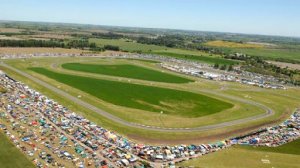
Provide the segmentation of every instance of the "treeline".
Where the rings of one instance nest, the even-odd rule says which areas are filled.
[[[15,32],[17,33],[9,32],[0,32],[0,35],[8,36],[9,37],[19,35],[32,35],[35,33],[31,32],[27,32],[23,31],[25,32]]]
[[[229,71],[233,71],[234,69],[232,64],[230,64],[228,65],[215,63],[213,67],[215,69],[217,69]]]
[[[203,43],[209,40],[211,40],[214,38],[204,37],[197,37],[179,34],[173,35],[161,35],[157,37],[147,37],[143,36],[139,37],[126,35],[121,34],[112,32],[104,33],[98,32],[94,32],[90,35],[86,34],[72,34],[73,37],[89,39],[87,38],[115,39],[120,39],[124,38],[132,40],[142,44],[156,45],[160,46],[164,46],[172,48],[193,49],[202,51],[213,54],[218,54],[223,55],[229,52],[227,50],[211,47],[209,47],[202,44]],[[186,42],[189,41],[191,42]]]
[[[120,51],[120,50],[119,46],[109,45],[105,45],[102,47],[97,46],[96,43],[92,42],[93,43],[88,42],[87,38],[82,40],[73,40],[69,41],[66,45],[67,48],[73,48],[88,49],[94,51],[102,51],[109,50],[116,51]]]
[[[104,50],[109,50],[116,51],[120,51],[120,50],[119,46],[108,45],[104,45]]]
[[[124,38],[124,35],[114,33],[110,32],[106,33],[98,33],[94,32],[93,34],[92,32],[92,36],[95,38],[110,39],[119,39]]]
[[[49,41],[43,40],[0,40],[0,47],[40,47],[59,48],[65,48],[72,49],[70,48],[83,49],[88,49],[92,51],[102,51],[109,50],[116,51],[120,51],[120,50],[119,46],[110,45],[106,45],[102,47],[98,47],[95,43],[91,43],[86,39],[82,39],[80,40],[73,40],[66,42],[50,40]]]
[[[172,47],[179,47],[184,45],[184,38],[182,36],[176,35],[167,35],[165,36],[160,36],[156,38],[139,37],[137,40],[138,43],[147,44],[157,45],[161,46]]]
[[[290,63],[295,64],[300,64],[300,61],[291,59],[283,58],[276,58],[275,61],[282,62]]]
[[[188,44],[186,48],[189,49],[193,49],[208,53],[213,54],[221,55],[225,55],[229,53],[229,50],[219,48],[211,47],[203,45],[197,44]]]
[[[55,41],[51,40],[47,41],[43,40],[0,40],[0,47],[51,47],[51,48],[55,47],[64,48],[66,47],[64,43],[62,42]]]
[[[87,39],[82,39],[84,40],[72,40],[66,43],[66,48],[78,48],[82,49],[87,48],[96,48],[96,44],[94,43],[89,43]]]
[[[87,39],[92,38],[110,39],[115,39],[128,38],[130,38],[124,35],[111,32],[105,33],[98,32],[94,32],[91,34],[82,34],[74,33],[70,35],[77,38]]]

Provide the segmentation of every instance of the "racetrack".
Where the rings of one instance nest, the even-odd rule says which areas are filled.
[[[222,123],[190,128],[171,128],[159,127],[143,125],[126,121],[92,105],[73,96],[45,82],[26,73],[6,64],[2,63],[1,65],[23,76],[52,91],[78,104],[99,114],[117,123],[121,124],[125,126],[131,127],[148,130],[167,132],[181,132],[204,131],[236,125],[265,118],[270,116],[274,114],[272,109],[262,104],[253,101],[247,100],[232,96],[223,94],[209,90],[201,90],[202,92],[207,93],[214,94],[225,98],[230,99],[241,102],[256,106],[265,110],[266,112],[262,114],[250,117]]]

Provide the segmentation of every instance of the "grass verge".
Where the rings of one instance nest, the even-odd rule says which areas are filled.
[[[4,133],[0,131],[0,167],[3,168],[33,168],[35,167],[27,158],[23,153],[16,148],[4,134]]]

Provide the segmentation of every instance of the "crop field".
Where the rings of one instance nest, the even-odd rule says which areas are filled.
[[[26,156],[19,151],[20,150],[16,148],[4,134],[3,132],[0,132],[0,154],[1,152],[0,161],[0,167],[5,168],[33,168],[34,166]]]
[[[295,60],[299,61],[300,59],[300,47],[297,45],[279,45],[281,46],[273,45],[267,45],[251,43],[241,43],[222,41],[211,41],[204,44],[208,46],[220,48],[225,50],[229,50],[233,52],[244,53],[248,55],[255,56],[263,57],[267,59],[273,60],[279,58],[283,60]]]
[[[300,64],[295,64],[282,62],[272,61],[267,61],[272,64],[273,64],[282,68],[286,68],[287,67],[289,69],[300,70]]]
[[[209,154],[196,159],[191,160],[180,164],[177,166],[188,166],[199,165],[199,167],[215,167],[230,168],[234,167],[239,168],[256,168],[258,167],[263,168],[276,167],[291,168],[295,168],[299,167],[300,163],[299,157],[299,145],[300,139],[295,141],[278,147],[273,148],[267,147],[262,147],[240,146],[235,146],[229,149],[225,149],[225,150],[214,153]],[[268,163],[263,163],[266,159]]]
[[[127,41],[123,39],[118,40],[104,39],[97,39],[93,38],[88,40],[90,41],[88,42],[92,42],[97,43],[95,44],[102,47],[105,45],[110,45],[119,46],[121,50],[132,52],[137,51],[148,52],[154,50],[162,50],[167,48],[168,47],[163,47],[155,45],[139,44],[141,43],[131,42]]]
[[[240,52],[245,53],[252,56],[259,56],[270,59],[274,59],[278,58],[294,60],[300,61],[300,49],[285,49],[269,48],[253,49],[243,48],[245,49],[237,48],[233,50],[237,51],[235,52]]]
[[[90,42],[94,42],[99,46],[103,47],[105,45],[110,45],[119,46],[121,50],[129,51],[130,52],[134,52],[139,51],[152,54],[162,55],[177,58],[192,60],[212,64],[216,63],[221,64],[235,64],[239,62],[237,61],[224,59],[218,56],[199,51],[171,48],[154,45],[141,44],[139,43],[128,41],[120,39],[121,40],[100,39],[90,39]]]
[[[88,93],[103,100],[111,103],[117,105],[133,108],[149,111],[156,112],[160,112],[162,111],[167,114],[179,115],[189,117],[198,117],[207,115],[219,112],[226,109],[230,108],[234,105],[202,95],[187,92],[162,88],[147,86],[104,80],[58,73],[42,68],[29,68],[33,71],[39,73],[63,83]],[[92,85],[94,87],[89,87]]]
[[[25,54],[42,53],[60,53],[79,54],[83,52],[83,50],[76,49],[72,49],[54,48],[24,48],[6,47],[0,47],[0,55],[1,53],[10,54],[21,54],[21,53]]]
[[[219,47],[224,48],[222,47],[229,48],[264,48],[264,45],[260,44],[244,43],[231,42],[227,41],[222,41],[219,40],[215,41],[210,41],[206,43],[206,45],[214,47]]]
[[[192,82],[194,81],[188,79],[173,75],[160,72],[161,71],[156,71],[138,66],[126,64],[118,65],[108,65],[92,64],[70,63],[65,63],[67,64],[62,64],[62,68],[70,70],[80,71],[85,72],[115,76],[130,78],[139,79],[144,80],[161,82],[174,83],[183,83]]]
[[[6,28],[0,27],[0,33],[20,33],[21,32],[26,30],[24,29],[10,28]]]

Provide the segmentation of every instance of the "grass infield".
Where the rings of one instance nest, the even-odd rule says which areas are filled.
[[[37,73],[44,75],[57,81],[68,85],[83,91],[98,98],[110,103],[121,106],[155,112],[160,112],[162,111],[167,114],[177,115],[187,117],[199,117],[219,112],[233,107],[232,104],[222,101],[203,95],[190,92],[142,85],[112,81],[87,77],[78,76],[59,73],[42,68],[36,68],[28,68]]]
[[[162,72],[149,69],[140,66],[130,65],[129,64],[115,65],[87,64],[75,63],[66,63],[61,66],[65,69],[79,71],[106,75],[122,77],[138,79],[152,81],[171,83],[184,83],[193,82],[193,80],[190,80],[185,78],[170,74],[164,73]]]

